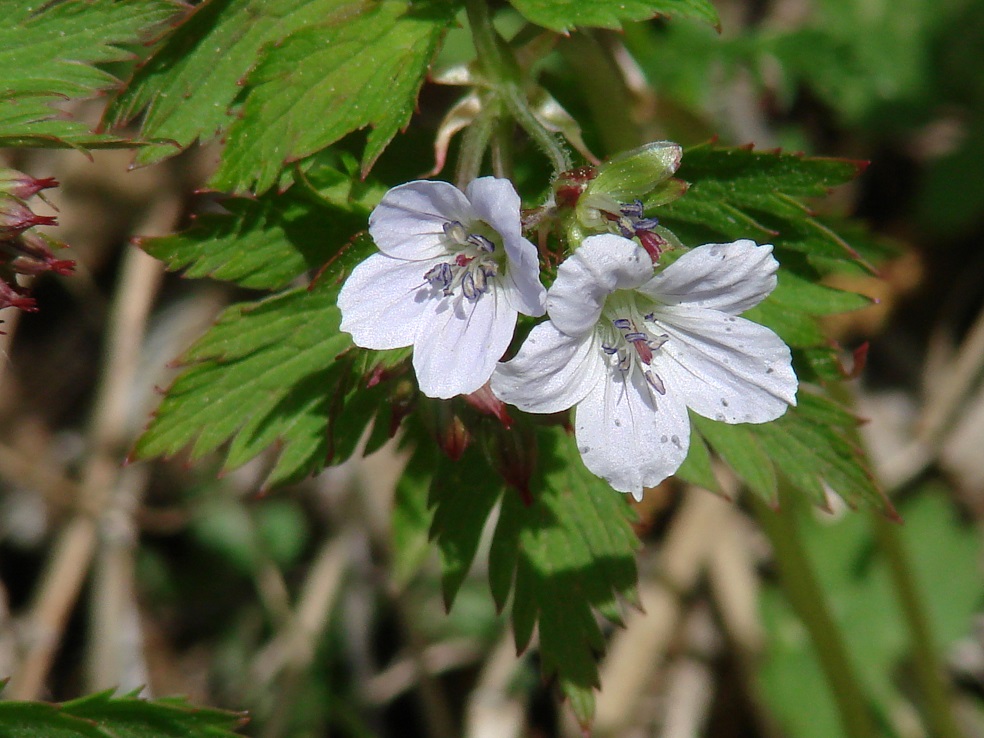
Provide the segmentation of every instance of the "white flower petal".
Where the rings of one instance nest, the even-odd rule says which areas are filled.
[[[517,317],[516,311],[502,298],[498,290],[493,289],[472,303],[458,296],[440,302],[436,315],[429,315],[419,324],[414,342],[413,364],[421,391],[429,397],[447,398],[476,391],[488,380],[511,340]]]
[[[492,392],[503,401],[528,412],[541,413],[559,412],[575,405],[596,385],[607,372],[603,356],[594,334],[573,338],[559,331],[548,321],[534,327],[515,358],[508,362],[499,364],[491,377]]]
[[[354,269],[340,291],[337,304],[342,314],[340,329],[351,334],[355,343],[361,347],[380,350],[412,345],[418,322],[425,313],[433,310],[437,301],[432,297],[433,291],[423,278],[429,264],[394,259],[382,254],[373,254]]]
[[[510,180],[491,177],[484,177],[472,181],[465,191],[472,205],[475,215],[493,228],[501,237],[508,261],[504,275],[500,280],[506,298],[517,311],[527,315],[538,317],[544,314],[546,290],[539,280],[539,266],[537,248],[522,235],[520,198]]]
[[[688,406],[702,416],[730,423],[760,423],[776,419],[784,413],[789,405],[796,405],[797,379],[792,369],[790,350],[772,330],[748,320],[721,312],[685,306],[658,308],[654,319],[670,339],[655,353],[651,366],[664,382],[668,395],[680,395]]]
[[[778,263],[772,255],[772,245],[757,245],[753,241],[745,239],[726,244],[706,244],[686,253],[641,287],[639,291],[662,303],[674,305],[686,305],[717,310],[736,315],[758,304],[776,287]]]
[[[457,221],[466,224],[474,219],[474,213],[465,195],[452,185],[446,182],[421,180],[407,183],[393,188],[386,193],[369,217],[369,231],[376,244],[383,253],[395,258],[410,260],[427,260],[446,255],[447,250],[442,241],[444,224],[450,221]]]
[[[594,329],[608,296],[616,289],[636,288],[652,277],[652,263],[645,251],[633,241],[611,234],[587,237],[578,249],[559,266],[556,280],[547,294],[546,305],[550,318],[559,330],[573,336],[582,335]]]
[[[631,493],[637,500],[642,498],[643,488],[654,486],[675,472],[686,458],[690,439],[690,425],[686,407],[680,397],[668,394],[655,399],[639,372],[617,373],[607,375],[577,406],[575,421],[577,447],[587,468],[604,479],[617,491]]]
[[[522,237],[521,226],[521,199],[510,180],[492,177],[482,177],[469,182],[465,192],[475,216],[489,225],[504,238],[511,237]]]

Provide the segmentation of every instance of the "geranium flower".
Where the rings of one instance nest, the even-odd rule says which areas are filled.
[[[575,440],[586,467],[616,489],[641,499],[643,488],[652,487],[675,472],[687,456],[690,434],[688,408],[703,416],[728,423],[760,423],[776,419],[795,403],[796,382],[789,349],[771,329],[735,316],[761,302],[775,288],[777,264],[770,247],[747,240],[696,247],[654,276],[651,259],[640,245],[617,235],[590,236],[561,266],[546,299],[549,320],[535,327],[513,360],[499,365],[491,380],[491,389],[501,400],[533,413],[553,413],[575,406]]]
[[[518,312],[536,317],[544,313],[545,290],[540,282],[536,248],[521,235],[520,198],[509,180],[486,177],[472,181],[463,193],[445,181],[414,181],[389,190],[370,216],[369,231],[380,251],[356,267],[342,288],[337,302],[342,314],[341,329],[350,333],[357,345],[374,350],[413,346],[413,364],[421,391],[430,397],[447,398],[476,391],[487,381],[512,338]]]

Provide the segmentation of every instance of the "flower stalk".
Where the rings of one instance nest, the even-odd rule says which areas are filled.
[[[887,561],[891,579],[909,635],[916,677],[924,700],[923,706],[929,734],[942,738],[962,738],[962,734],[955,720],[947,687],[937,655],[938,651],[927,614],[914,579],[911,565],[896,524],[873,512],[870,517],[879,550]]]
[[[874,738],[878,735],[865,698],[865,691],[842,637],[840,628],[831,614],[825,595],[806,552],[801,544],[792,505],[785,506],[781,512],[774,511],[763,501],[754,495],[747,495],[761,528],[770,541],[779,569],[780,583],[791,605],[808,631],[825,677],[834,697],[845,736],[849,738]],[[780,501],[784,492],[780,487]]]
[[[552,133],[546,129],[533,112],[520,83],[518,65],[511,53],[502,43],[493,25],[485,0],[466,0],[466,10],[478,59],[487,80],[509,113],[550,160],[556,174],[571,169],[571,160],[566,150]]]

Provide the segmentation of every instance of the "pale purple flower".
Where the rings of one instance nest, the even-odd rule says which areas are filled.
[[[690,437],[689,409],[702,416],[727,423],[763,423],[778,418],[794,403],[797,384],[788,347],[772,330],[736,315],[760,303],[775,288],[777,264],[770,247],[747,240],[696,247],[654,276],[651,258],[639,244],[616,235],[590,236],[558,269],[557,278],[546,297],[549,320],[535,327],[513,360],[499,365],[491,380],[492,391],[502,400],[529,412],[554,413],[574,406],[576,443],[586,467],[618,489],[640,499],[644,488],[652,487],[674,473],[687,457]]]
[[[509,180],[486,177],[471,181],[464,193],[444,181],[414,181],[389,190],[370,216],[369,231],[380,251],[356,267],[342,288],[337,302],[342,314],[341,329],[351,334],[356,345],[374,350],[413,346],[413,364],[421,391],[428,396],[442,398],[471,393],[486,383],[512,338],[518,313],[534,316],[543,315],[545,290],[540,282],[536,248],[521,235],[520,198]]]

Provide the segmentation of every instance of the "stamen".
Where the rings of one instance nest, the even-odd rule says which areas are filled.
[[[624,318],[618,318],[613,320],[613,325],[621,330],[630,330],[632,326],[629,320]]]
[[[624,204],[620,207],[620,212],[625,216],[636,219],[642,218],[644,213],[644,209],[642,201],[636,198],[632,203]]]
[[[474,233],[468,235],[466,240],[468,244],[475,246],[480,250],[490,253],[494,252],[495,246],[491,240],[480,234]]]
[[[443,224],[443,229],[446,237],[456,244],[464,245],[469,234],[461,223],[457,221],[449,221]]]
[[[665,385],[661,379],[656,373],[649,369],[644,371],[644,375],[649,385],[660,395],[665,395],[666,393]]]
[[[440,263],[428,270],[424,275],[424,279],[433,286],[447,289],[453,278],[451,265],[447,263]]]
[[[472,270],[465,273],[462,279],[461,286],[464,297],[470,301],[476,301],[482,292],[476,284],[475,278]]]

